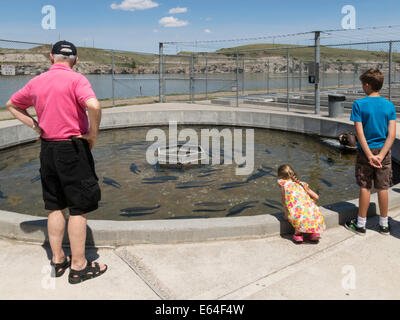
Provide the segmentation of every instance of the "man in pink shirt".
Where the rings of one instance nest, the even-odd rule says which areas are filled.
[[[97,209],[101,196],[91,151],[97,139],[101,116],[101,110],[100,105],[86,77],[71,70],[78,60],[76,47],[72,43],[65,41],[59,41],[53,47],[50,56],[52,64],[50,70],[30,80],[26,86],[14,94],[5,106],[17,119],[37,132],[41,138],[40,169],[45,209],[50,210],[48,218],[48,235],[53,256],[51,264],[55,269],[56,277],[62,276],[66,270],[70,267],[69,282],[73,284],[93,278],[102,274],[107,270],[107,266],[86,260],[85,251],[87,219],[86,214]],[[66,226],[65,209],[69,208],[68,232],[72,257],[66,257],[62,248],[62,242]],[[27,113],[26,109],[31,106],[35,106],[38,122]]]

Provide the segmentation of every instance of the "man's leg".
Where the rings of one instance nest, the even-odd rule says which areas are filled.
[[[62,248],[62,243],[64,235],[66,220],[65,222],[64,210],[57,210],[51,212],[48,217],[48,232],[49,240],[53,256],[52,260],[55,264],[64,262],[65,257],[64,252]]]
[[[81,270],[86,267],[85,249],[86,237],[86,232],[87,222],[86,213],[81,215],[70,215],[68,225],[68,232],[69,238],[72,257],[71,268],[75,270]]]
[[[71,269],[76,270],[81,270],[85,268],[87,264],[86,263],[85,250],[86,236],[87,218],[85,213],[81,215],[70,215],[68,225],[68,232],[72,256]],[[100,270],[102,271],[107,267],[103,264],[100,264]],[[92,265],[94,266],[94,262]]]

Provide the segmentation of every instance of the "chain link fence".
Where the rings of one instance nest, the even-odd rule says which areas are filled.
[[[104,107],[160,102],[181,102],[243,106],[249,104],[274,106],[288,110],[295,108],[317,110],[316,103],[320,103],[322,109],[327,108],[327,95],[331,92],[341,92],[346,94],[348,103],[363,96],[359,76],[366,70],[372,67],[381,69],[385,75],[385,84],[381,94],[396,103],[400,96],[400,41],[388,41],[351,44],[319,45],[320,57],[319,69],[316,69],[316,46],[272,45],[258,45],[235,49],[222,49],[211,52],[180,52],[176,54],[163,54],[163,43],[158,54],[85,47],[78,47],[79,62],[74,69],[88,77],[96,94]],[[26,84],[33,77],[48,70],[51,65],[49,57],[51,44],[4,40],[0,40],[0,107],[4,105],[11,95]],[[319,82],[320,94],[320,102],[316,100],[315,81]]]

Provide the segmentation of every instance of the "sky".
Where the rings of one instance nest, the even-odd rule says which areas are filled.
[[[7,39],[45,43],[53,43],[59,40],[68,40],[79,46],[93,46],[102,48],[154,53],[158,51],[158,42],[175,41],[179,42],[232,39],[288,34],[318,30],[341,29],[344,15],[341,11],[344,5],[354,5],[356,16],[356,28],[362,28],[376,26],[400,25],[400,1],[396,0],[337,0],[283,0],[279,1],[260,0],[139,0],[20,0],[9,1],[2,0],[0,15],[0,39]],[[47,15],[48,11],[42,13],[42,8],[49,5],[55,8],[55,29],[43,29],[42,21]],[[208,47],[204,46],[204,50],[243,44],[242,43],[218,43]],[[189,50],[193,49],[183,44],[170,46],[169,50]],[[275,43],[294,42],[300,39],[276,39]],[[400,40],[400,33],[392,35]],[[369,36],[364,32],[363,37]]]

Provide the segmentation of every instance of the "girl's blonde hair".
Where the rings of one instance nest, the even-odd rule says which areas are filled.
[[[299,179],[297,174],[291,166],[287,164],[283,164],[285,165],[281,165],[278,169],[278,178],[286,180],[291,179],[295,182],[303,186],[303,185]]]

